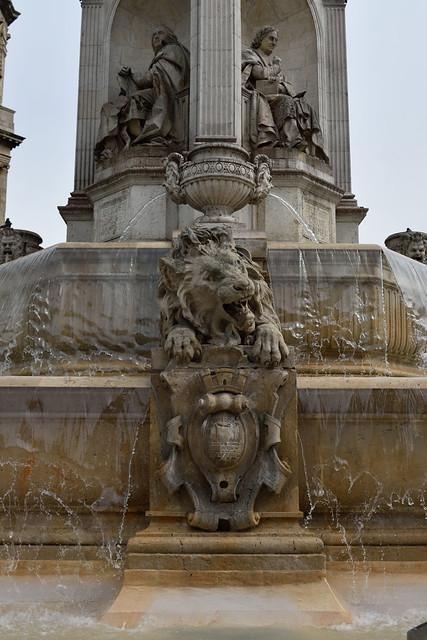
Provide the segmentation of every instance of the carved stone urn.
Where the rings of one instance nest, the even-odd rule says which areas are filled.
[[[250,203],[258,203],[267,196],[272,186],[268,156],[261,154],[256,156],[253,163],[249,162],[249,154],[242,148],[232,144],[212,143],[197,147],[190,152],[186,162],[181,154],[171,153],[165,161],[165,187],[172,200],[178,204],[186,203],[205,215],[196,222],[225,223],[236,222],[232,214]]]

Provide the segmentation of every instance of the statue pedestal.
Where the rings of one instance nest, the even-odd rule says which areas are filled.
[[[147,145],[132,148],[108,159],[98,163],[94,182],[80,194],[74,194],[67,206],[59,208],[68,226],[68,241],[83,242],[90,240],[95,242],[153,240],[171,240],[174,230],[191,226],[200,213],[187,204],[176,204],[167,196],[164,185],[165,177],[164,161],[170,150],[163,146]],[[324,162],[296,149],[262,149],[270,159],[274,186],[268,197],[257,204],[248,204],[234,214],[237,228],[243,227],[249,232],[263,232],[268,241],[297,242],[317,241],[323,243],[336,243],[336,207],[342,198],[344,192],[335,185],[331,168]]]
[[[325,577],[325,559],[321,540],[301,529],[297,522],[301,513],[275,514],[263,514],[261,522],[255,530],[240,532],[198,532],[185,523],[185,515],[156,517],[148,511],[152,521],[148,528],[134,536],[128,543],[127,567],[122,588],[117,598],[101,621],[111,626],[129,629],[141,624],[149,624],[155,627],[190,627],[247,628],[258,627],[299,628],[305,625],[333,625],[351,622],[351,617],[334,593]]]
[[[161,240],[168,237],[166,226],[167,207],[165,190],[162,184],[164,171],[162,160],[168,152],[164,146],[142,145],[136,149],[131,149],[98,163],[94,183],[85,189],[93,208],[93,241],[98,242],[117,240]],[[176,224],[171,223],[175,229]]]
[[[293,583],[284,585],[252,586],[242,582],[239,586],[221,585],[212,585],[208,587],[168,586],[170,587],[144,586],[134,582],[132,577],[127,574],[121,592],[107,613],[102,617],[101,622],[120,629],[129,629],[145,626],[155,629],[170,628],[208,627],[218,629],[219,638],[223,629],[236,629],[236,633],[241,635],[243,630],[260,629],[300,629],[304,627],[335,625],[350,623],[352,618],[339,601],[325,579],[306,583]]]

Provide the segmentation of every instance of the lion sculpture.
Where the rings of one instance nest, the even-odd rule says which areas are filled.
[[[235,246],[230,227],[220,225],[212,228],[188,229],[181,233],[176,245],[166,257],[160,260],[161,279],[158,289],[158,301],[160,309],[160,329],[162,344],[169,356],[182,365],[201,358],[201,344],[232,346],[241,344],[253,345],[252,355],[255,361],[266,367],[277,367],[289,352],[281,332],[280,323],[274,309],[271,291],[263,276],[260,268],[245,249]]]

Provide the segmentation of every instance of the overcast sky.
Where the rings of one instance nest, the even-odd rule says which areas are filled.
[[[425,194],[427,183],[427,34],[427,0],[349,0],[346,11],[352,170],[352,189],[360,205],[369,207],[368,215],[360,227],[360,242],[382,244],[387,236],[407,228],[427,232],[427,205]],[[14,8],[22,14],[10,27],[3,105],[16,111],[14,132],[27,138],[13,153],[8,180],[7,215],[15,227],[36,231],[44,238],[43,247],[65,241],[66,229],[56,206],[66,204],[73,187],[78,68],[81,8],[78,0],[13,0]]]

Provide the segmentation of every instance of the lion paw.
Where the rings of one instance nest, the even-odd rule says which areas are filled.
[[[289,350],[283,338],[281,331],[273,325],[262,325],[257,328],[253,351],[253,356],[256,361],[266,368],[273,368],[278,366],[289,354]]]
[[[164,347],[170,358],[174,357],[178,364],[187,364],[192,361],[200,359],[201,355],[201,347],[200,343],[197,339],[194,331],[187,327],[175,327],[170,331]]]

